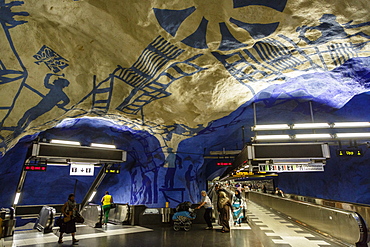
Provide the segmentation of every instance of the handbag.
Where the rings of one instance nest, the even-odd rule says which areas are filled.
[[[64,218],[61,213],[60,215],[57,219],[56,217],[55,224],[55,225],[61,227],[65,224],[64,219]]]
[[[75,222],[78,223],[84,223],[84,219],[81,214],[77,212],[77,214],[75,218]]]
[[[111,203],[110,207],[111,205],[111,208],[116,208],[117,205],[115,203]]]

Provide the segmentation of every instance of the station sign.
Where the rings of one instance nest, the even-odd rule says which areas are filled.
[[[71,164],[70,167],[70,175],[79,176],[94,176],[94,165],[92,164]]]
[[[363,156],[363,151],[360,149],[338,149],[337,152],[337,156],[342,157],[352,157]]]
[[[320,164],[316,163],[314,164],[302,164],[284,165],[264,164],[259,164],[259,171],[262,172],[315,172],[324,171],[324,164]]]

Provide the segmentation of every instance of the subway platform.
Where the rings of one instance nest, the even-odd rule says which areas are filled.
[[[252,202],[248,202],[247,217],[248,223],[244,223],[240,226],[232,226],[230,233],[221,233],[221,227],[214,223],[214,230],[205,230],[205,225],[201,224],[193,224],[191,230],[187,232],[183,230],[175,232],[170,224],[141,226],[121,225],[108,224],[108,226],[101,228],[94,228],[82,224],[77,226],[76,238],[80,240],[76,246],[100,247],[109,246],[120,247],[118,246],[143,247],[150,246],[187,247],[189,246],[194,247],[198,246],[207,247],[227,246],[264,247],[276,246],[283,247],[318,247],[329,246],[338,247],[347,245],[339,242],[307,229],[302,226],[264,208]],[[16,228],[14,235],[0,240],[0,246],[10,247],[21,246],[35,246],[39,247],[60,246],[72,246],[71,236],[68,234],[63,237],[64,244],[57,244],[59,231],[57,227],[53,228],[53,232],[46,234],[31,229],[32,225],[26,226],[20,228]],[[202,217],[201,214],[196,217]]]

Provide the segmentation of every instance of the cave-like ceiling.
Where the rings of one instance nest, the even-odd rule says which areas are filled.
[[[262,102],[267,106],[283,100],[313,101],[323,106],[339,109],[355,95],[368,91],[370,34],[369,3],[365,0],[352,1],[342,0],[333,1],[301,0],[198,0],[148,1],[126,0],[38,0],[10,1],[0,0],[0,140],[2,153],[10,148],[23,136],[52,128],[65,119],[87,117],[100,117],[135,130],[147,131],[158,139],[161,145],[176,149],[181,141],[196,135],[214,121],[229,115],[248,102]]]

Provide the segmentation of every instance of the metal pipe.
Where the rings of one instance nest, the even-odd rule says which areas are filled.
[[[258,125],[257,124],[257,117],[256,113],[257,115],[256,110],[256,106],[254,101],[253,105],[253,109],[254,119],[254,126]]]

